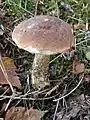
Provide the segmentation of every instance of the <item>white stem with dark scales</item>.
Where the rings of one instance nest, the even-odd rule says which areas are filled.
[[[48,85],[49,85],[49,67],[50,59],[50,55],[36,54],[35,55],[35,56],[32,67],[32,83],[34,87],[39,88],[43,88]]]

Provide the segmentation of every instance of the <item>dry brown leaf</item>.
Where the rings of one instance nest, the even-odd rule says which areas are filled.
[[[7,57],[3,57],[2,60],[6,71],[10,82],[12,85],[13,86],[15,86],[19,88],[20,89],[21,89],[21,85],[18,77],[15,71],[16,69],[16,68],[12,59]],[[0,84],[8,84],[7,80],[5,78],[3,73],[1,69],[0,70]]]
[[[85,68],[84,63],[79,62],[78,60],[74,60],[73,63],[73,73],[78,75],[79,74],[84,73]]]
[[[26,110],[24,107],[11,107],[6,114],[5,119],[6,120],[40,120],[41,116],[41,111],[39,111],[36,109],[31,108]]]
[[[84,78],[86,79],[84,79],[85,81],[86,82],[90,83],[90,75],[86,75]]]
[[[75,24],[74,27],[74,29],[85,29],[86,25],[85,27],[85,24]]]

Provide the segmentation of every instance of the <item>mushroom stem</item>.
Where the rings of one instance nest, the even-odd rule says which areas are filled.
[[[35,55],[35,56],[32,67],[32,83],[34,87],[38,88],[41,87],[39,88],[43,88],[48,85],[49,85],[49,67],[50,59],[50,55],[36,54]]]

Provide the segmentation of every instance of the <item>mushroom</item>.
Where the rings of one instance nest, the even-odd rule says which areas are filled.
[[[29,19],[23,21],[17,26],[15,28],[12,34],[12,38],[15,43],[16,43],[18,47],[23,49],[29,52],[34,53],[35,53],[35,56],[32,67],[32,71],[31,75],[32,81],[33,86],[36,86],[36,88],[43,88],[47,85],[49,85],[49,71],[50,55],[54,54],[61,53],[70,49],[74,44],[74,38],[72,34],[70,25],[62,20],[58,18],[46,15],[39,15],[41,16],[36,16]]]

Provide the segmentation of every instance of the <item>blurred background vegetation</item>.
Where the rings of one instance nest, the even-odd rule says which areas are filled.
[[[23,17],[24,18],[36,15],[36,14],[39,15],[37,14],[42,14],[46,15],[47,14],[58,17],[65,20],[66,21],[72,23],[84,23],[88,22],[88,20],[90,16],[90,0],[6,0],[2,3],[4,4],[3,6],[4,10],[6,7],[7,13],[10,17],[11,16],[16,19],[17,18]],[[28,16],[25,15],[28,14]]]

